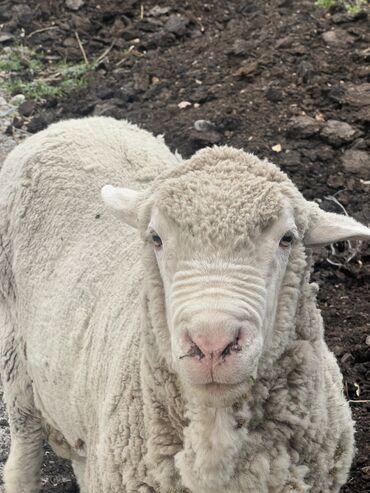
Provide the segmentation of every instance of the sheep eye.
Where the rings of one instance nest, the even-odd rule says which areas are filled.
[[[151,235],[152,241],[154,245],[156,248],[160,248],[162,245],[162,241],[159,235],[155,233],[152,233]]]
[[[288,248],[292,243],[294,238],[294,236],[292,232],[288,232],[284,234],[284,235],[281,239],[279,245],[284,248]]]

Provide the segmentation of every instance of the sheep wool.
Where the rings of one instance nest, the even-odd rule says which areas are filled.
[[[350,219],[346,223],[306,202],[291,181],[274,165],[237,149],[222,147],[201,150],[187,162],[172,154],[162,140],[131,124],[100,116],[57,123],[25,141],[10,154],[0,173],[0,330],[1,372],[11,429],[11,452],[5,468],[6,493],[38,493],[42,440],[45,436],[58,454],[71,460],[82,493],[338,493],[347,477],[354,451],[354,429],[349,407],[344,398],[340,370],[324,340],[322,319],[316,304],[317,285],[309,283],[311,261],[310,250],[322,228],[320,221],[337,221],[336,237],[369,237],[369,230]],[[173,355],[188,341],[181,330],[183,313],[194,306],[189,300],[201,292],[203,305],[214,314],[214,293],[238,286],[237,296],[249,296],[247,331],[251,347],[230,345],[223,351],[220,383],[232,383],[232,397],[205,397],[190,378],[202,378],[206,352],[195,360],[191,351],[181,358]],[[267,272],[252,266],[250,259],[267,264],[258,247],[261,237],[268,247],[278,274],[273,295],[269,296]],[[288,214],[296,237],[292,246],[283,248],[270,238],[284,214]],[[107,201],[116,212],[109,211],[100,198],[100,189],[107,184],[132,190],[106,188]],[[192,275],[184,303],[178,290],[189,282],[190,264]],[[242,286],[248,281],[258,285],[258,296]],[[211,291],[204,277],[216,280]],[[166,232],[157,235],[156,220]],[[188,316],[189,331],[197,318]],[[236,383],[237,372],[247,373]]]

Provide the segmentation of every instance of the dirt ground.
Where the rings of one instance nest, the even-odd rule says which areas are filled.
[[[163,134],[170,147],[186,157],[202,147],[214,144],[229,144],[271,159],[285,170],[307,198],[318,201],[325,209],[340,212],[344,210],[366,224],[370,224],[370,12],[368,7],[353,15],[341,9],[322,10],[307,0],[185,1],[137,0],[28,0],[6,0],[1,2],[0,21],[9,38],[1,42],[3,47],[22,44],[36,50],[46,68],[58,60],[94,62],[94,70],[86,74],[83,88],[69,91],[63,96],[27,101],[6,131],[11,136],[14,127],[35,132],[60,119],[90,115],[105,115],[128,119],[154,132]],[[346,392],[357,424],[357,452],[348,484],[342,489],[343,493],[364,493],[370,491],[370,245],[341,244],[318,252],[313,277],[320,285],[319,299],[326,325],[326,337],[342,368]],[[45,465],[45,493],[75,491],[74,483],[68,480],[68,467],[49,453]],[[60,470],[65,471],[66,481],[58,484]],[[32,77],[25,69],[24,79]],[[76,31],[83,48],[79,46]]]

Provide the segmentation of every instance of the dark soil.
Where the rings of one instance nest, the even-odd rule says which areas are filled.
[[[366,223],[370,223],[370,48],[370,23],[367,8],[357,14],[349,14],[339,9],[328,11],[315,8],[312,1],[298,0],[199,1],[151,0],[90,0],[77,10],[67,9],[63,0],[2,1],[0,22],[4,24],[4,31],[14,36],[7,45],[24,44],[38,51],[45,64],[60,59],[78,62],[83,58],[75,36],[77,30],[90,62],[109,50],[94,72],[87,76],[87,87],[58,99],[50,98],[32,107],[32,115],[24,119],[25,128],[34,133],[57,119],[98,114],[126,118],[156,133],[163,133],[170,147],[188,157],[201,147],[217,143],[236,146],[270,159],[286,171],[308,199],[320,201],[325,208],[341,212],[340,205],[324,197],[334,196],[351,215]],[[326,324],[327,341],[337,356],[344,374],[345,387],[357,424],[357,455],[344,493],[364,493],[370,491],[370,345],[365,340],[370,334],[370,246],[362,245],[349,263],[348,244],[319,252],[313,277],[321,286],[319,298]],[[74,491],[72,486],[44,489],[49,492]],[[351,127],[328,124],[328,120],[346,122]]]

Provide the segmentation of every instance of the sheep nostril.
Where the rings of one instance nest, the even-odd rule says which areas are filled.
[[[200,360],[204,358],[205,356],[205,355],[197,345],[193,342],[192,341],[192,345],[189,351],[185,354],[179,357],[179,359],[184,359],[182,358],[188,357],[193,358],[191,357],[196,357]]]
[[[220,356],[224,359],[232,353],[230,352],[239,352],[243,349],[242,348],[239,343],[240,336],[240,332],[239,330],[238,334],[235,339],[231,343],[227,345],[221,353]]]
[[[193,356],[195,356],[199,358],[199,360],[203,359],[205,356],[205,355],[199,347],[194,343],[192,348],[191,349]]]

